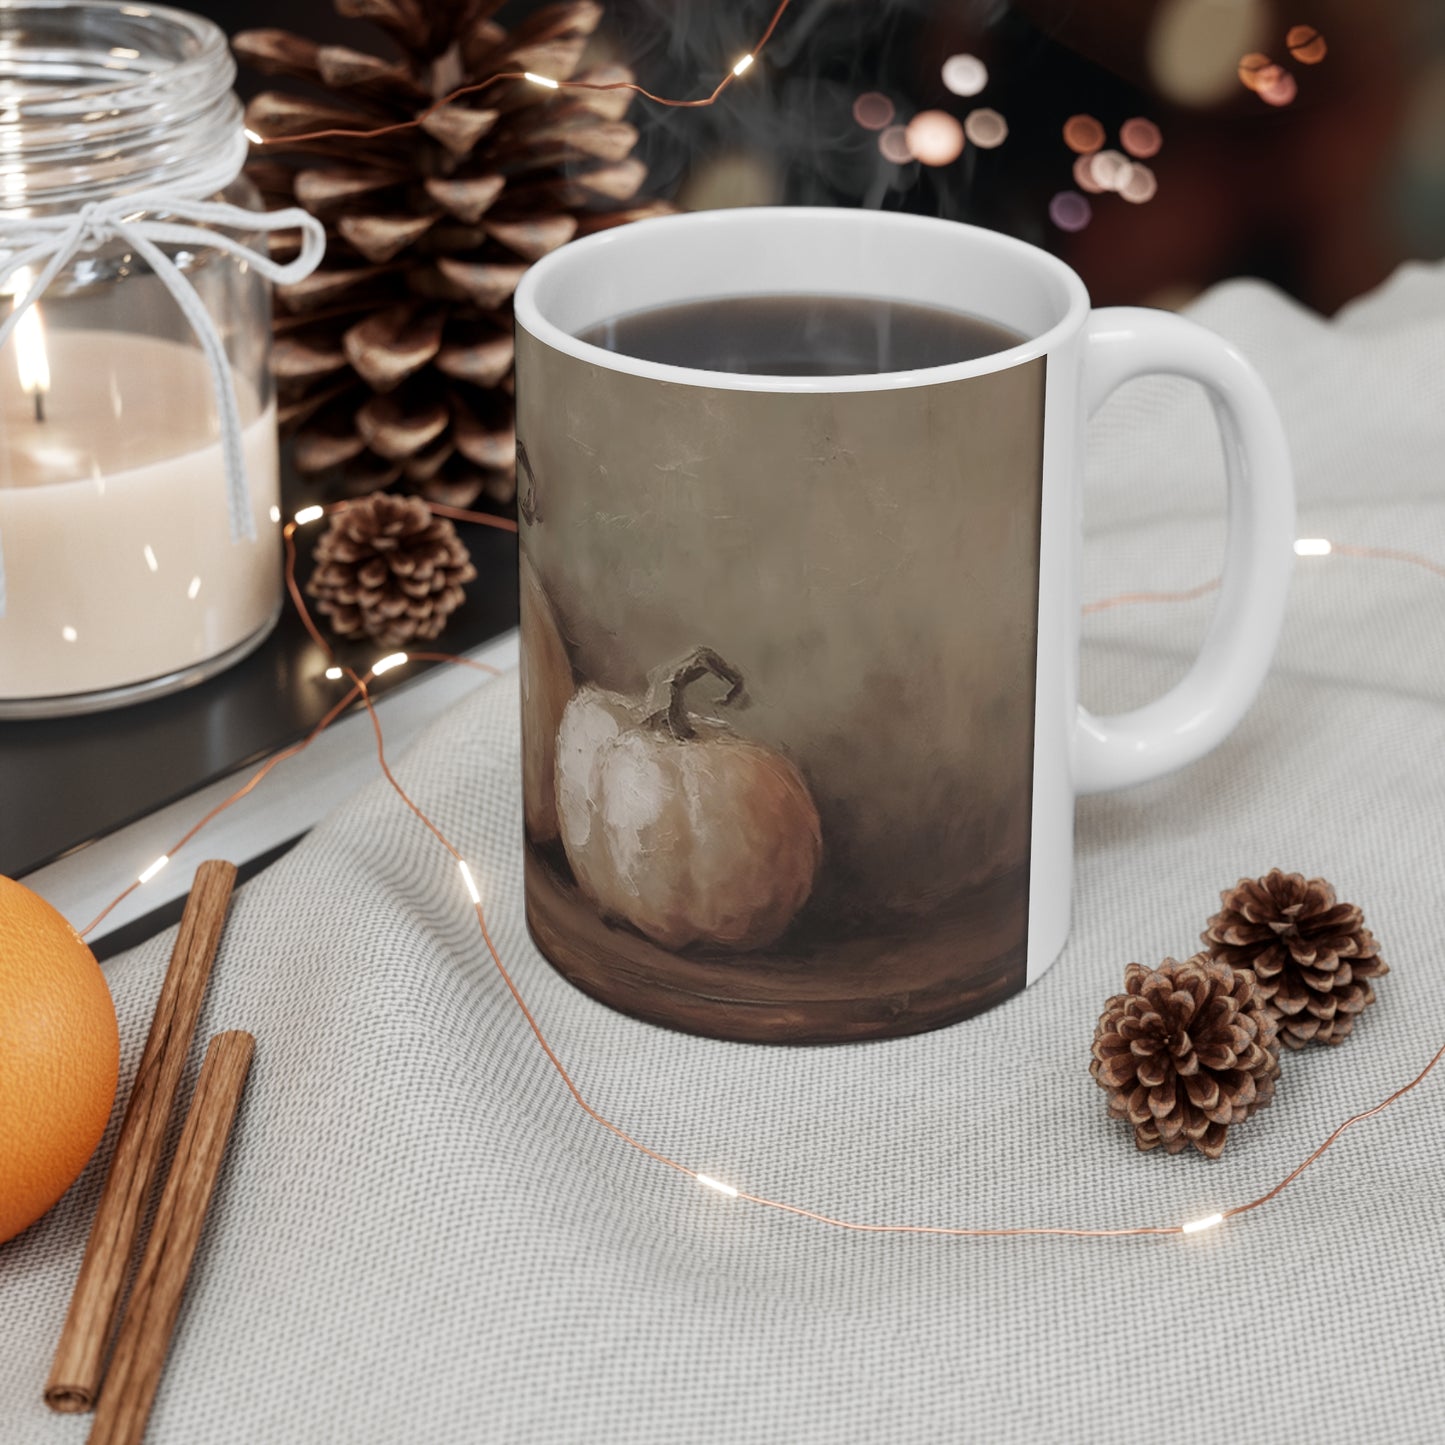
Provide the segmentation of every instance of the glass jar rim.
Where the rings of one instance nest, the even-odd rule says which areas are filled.
[[[0,6],[0,210],[55,211],[109,195],[162,188],[182,190],[189,178],[212,173],[231,156],[240,164],[241,107],[231,88],[237,69],[224,33],[212,20],[177,9],[122,0],[12,0]]]
[[[108,12],[132,21],[156,21],[177,35],[194,40],[194,52],[160,69],[141,72],[141,86],[163,77],[167,83],[183,83],[191,77],[211,80],[219,59],[224,67],[229,58],[229,47],[224,32],[213,21],[194,13],[163,5],[135,5],[126,0],[14,0],[0,7],[0,34],[14,16],[21,16],[26,12],[56,12],[71,10],[101,14]],[[24,113],[42,103],[91,102],[123,98],[136,89],[137,72],[114,66],[115,79],[108,83],[99,80],[64,88],[50,87],[17,93],[14,97],[0,102],[4,109]],[[0,50],[0,80],[5,79],[6,55]],[[234,77],[234,62],[229,62],[230,75]]]

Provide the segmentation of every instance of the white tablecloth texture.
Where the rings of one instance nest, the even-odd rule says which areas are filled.
[[[1445,1432],[1445,1069],[1380,1118],[1360,1126],[1273,1205],[1192,1239],[948,1239],[847,1234],[722,1198],[630,1151],[580,1113],[542,1056],[488,961],[455,866],[379,781],[237,895],[201,1028],[254,1030],[257,1059],[150,1425],[152,1442],[659,1442],[915,1442],[1441,1441]],[[1261,1194],[1348,1114],[1375,1103],[1424,1064],[1445,1033],[1445,581],[1403,564],[1336,557],[1300,561],[1274,674],[1237,734],[1204,762],[1163,781],[1080,805],[1074,931],[1064,956],[1036,987],[976,1021],[905,1041],[819,1050],[732,1045],[665,1032],[610,1012],[562,982],[531,946],[523,924],[516,679],[502,678],[438,719],[397,772],[473,863],[503,955],[582,1089],[626,1130],[697,1168],[758,1192],[860,1220],[1099,1227],[1184,1221]],[[1393,969],[1348,1044],[1287,1057],[1276,1103],[1233,1134],[1223,1160],[1138,1154],[1086,1071],[1095,1018],[1129,961],[1188,955],[1223,886],[1276,865],[1327,876],[1363,907]],[[1445,267],[1413,266],[1329,323],[1252,281],[1215,288],[1192,313],[1240,345],[1274,389],[1297,457],[1302,534],[1445,556]],[[1222,464],[1200,393],[1157,378],[1123,390],[1093,427],[1088,484],[1087,596],[1190,585],[1213,575],[1222,549]],[[107,965],[123,1038],[121,1096],[107,1141],[64,1202],[0,1253],[0,1442],[81,1442],[88,1420],[46,1413],[42,1386],[170,946],[166,934]],[[1157,693],[1186,667],[1208,615],[1207,601],[1102,612],[1087,623],[1086,700],[1115,709]]]

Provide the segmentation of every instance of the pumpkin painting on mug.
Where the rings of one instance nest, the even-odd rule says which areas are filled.
[[[1026,987],[1032,919],[1057,912],[1055,894],[1032,892],[1035,755],[1063,768],[1037,693],[1047,364],[1043,355],[921,381],[779,383],[773,375],[661,376],[602,345],[574,345],[579,331],[659,302],[646,266],[616,289],[602,279],[643,230],[627,227],[584,242],[575,283],[534,292],[563,319],[544,335],[516,328],[519,546],[528,566],[524,586],[526,826],[523,855],[527,927],[540,956],[581,992],[630,1017],[719,1039],[818,1045],[901,1037],[977,1015]],[[917,216],[898,222],[900,256],[923,243]],[[830,220],[819,230],[846,273],[850,264]],[[778,259],[749,246],[741,274]]]
[[[709,648],[698,648],[675,664],[657,671],[649,695],[639,699],[586,684],[566,705],[556,737],[557,822],[566,856],[579,887],[606,917],[624,922],[663,947],[744,951],[768,946],[784,933],[811,893],[822,850],[820,819],[803,776],[792,762],[772,748],[739,736],[725,721],[691,713],[685,699],[689,686],[710,676],[728,684],[720,705],[734,704],[744,691],[741,674]]]

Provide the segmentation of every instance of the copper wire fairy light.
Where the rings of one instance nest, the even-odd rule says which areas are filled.
[[[523,81],[549,90],[629,91],[665,108],[693,109],[713,106],[733,82],[746,73],[768,43],[792,0],[780,0],[759,40],[733,64],[706,97],[684,100],[661,96],[632,81],[594,82],[558,79],[527,70],[499,72],[480,80],[457,88],[437,99],[410,119],[372,128],[334,127],[266,137],[248,129],[248,137],[257,145],[282,144],[291,145],[325,139],[372,139],[421,127],[431,115],[460,99],[506,81]]]
[[[274,755],[242,787],[209,811],[162,857],[166,861],[220,813],[245,797],[282,761],[300,753],[357,699],[364,705],[372,728],[381,772],[404,805],[437,840],[457,865],[490,960],[541,1050],[578,1108],[629,1148],[727,1198],[850,1232],[984,1238],[1053,1236],[1086,1239],[1194,1235],[1269,1204],[1325,1154],[1351,1127],[1384,1111],[1421,1084],[1445,1057],[1444,1043],[1415,1076],[1378,1103],[1345,1119],[1307,1156],[1269,1190],[1245,1202],[1179,1224],[1081,1228],[1058,1225],[1022,1226],[957,1226],[851,1220],[753,1192],[695,1169],[646,1144],[618,1125],[584,1096],[531,1010],[491,936],[482,895],[466,859],[395,777],[386,755],[384,737],[366,677],[348,666],[339,669],[353,684],[302,741]],[[1319,539],[1301,539],[1304,555],[1334,555],[1404,562],[1445,578],[1445,567],[1420,555],[1396,549],[1358,546]],[[286,588],[310,637],[332,658],[332,648],[313,620],[296,578],[295,532],[302,523],[294,519],[283,528]],[[1085,606],[1087,613],[1127,604],[1190,600],[1204,595],[1218,587],[1217,579],[1187,591],[1124,594]],[[433,510],[454,519],[516,532],[516,523],[504,518],[433,503]],[[407,659],[466,665],[494,674],[500,670],[475,660],[441,652],[407,653]],[[81,932],[87,935],[123,899],[142,884],[139,880],[128,887]],[[352,504],[344,501],[320,509],[323,516]]]
[[[1096,1228],[1057,1226],[954,1226],[850,1220],[746,1190],[676,1160],[635,1138],[589,1101],[576,1084],[527,1003],[490,934],[482,893],[466,859],[395,777],[386,755],[384,737],[368,680],[412,660],[464,665],[493,674],[500,670],[477,660],[439,652],[395,653],[375,662],[366,676],[341,663],[313,619],[296,579],[296,529],[352,504],[345,501],[302,508],[283,528],[286,588],[304,628],[328,659],[327,679],[350,679],[351,686],[302,740],[273,755],[243,785],[211,809],[80,931],[88,935],[119,903],[152,878],[213,819],[248,795],[282,762],[303,752],[358,699],[369,716],[382,775],[409,811],[431,833],[456,864],[490,959],[539,1047],[577,1107],[629,1148],[727,1198],[836,1228],[861,1233],[976,1237],[1058,1236],[1087,1239],[1193,1235],[1270,1203],[1324,1155],[1349,1128],[1379,1114],[1421,1084],[1445,1057],[1443,1044],[1418,1074],[1379,1103],[1344,1120],[1322,1143],[1268,1191],[1246,1202],[1183,1223]],[[332,137],[364,139],[416,127],[434,110],[504,79],[523,80],[554,89],[631,90],[664,107],[693,108],[711,105],[752,64],[770,38],[791,0],[781,0],[760,40],[740,58],[706,98],[683,101],[658,96],[631,82],[598,83],[561,81],[528,72],[505,72],[451,92],[409,121],[369,130],[331,129],[274,138],[294,143]],[[1445,567],[1416,554],[1388,548],[1359,547],[1316,539],[1300,539],[1309,545],[1299,555],[1336,555],[1397,561],[1420,566],[1445,579]],[[1082,610],[1090,614],[1121,605],[1195,600],[1219,587],[1216,579],[1184,591],[1130,593],[1089,604]],[[1083,159],[1103,146],[1103,130],[1092,117],[1075,116],[1065,128],[1066,142]],[[514,520],[430,502],[432,512],[448,518],[517,532]],[[1086,223],[1087,200],[1076,193],[1060,193],[1054,205],[1069,196],[1085,214],[1071,228]],[[253,143],[268,143],[250,132]]]

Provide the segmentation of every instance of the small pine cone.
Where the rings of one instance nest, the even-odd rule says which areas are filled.
[[[1308,879],[1276,869],[1261,879],[1244,879],[1221,895],[1222,906],[1201,936],[1211,957],[1255,974],[1259,992],[1279,1026],[1282,1043],[1297,1050],[1312,1042],[1337,1045],[1352,1033],[1355,1016],[1376,999],[1369,980],[1389,972],[1358,906],[1338,902],[1333,887],[1323,878]]]
[[[315,567],[307,589],[339,638],[363,636],[392,647],[439,636],[448,617],[464,600],[464,585],[477,576],[465,546],[450,521],[435,516],[421,499],[380,493],[351,503],[332,515],[328,531],[319,538],[314,549]]]
[[[1133,1125],[1136,1145],[1143,1152],[1161,1146],[1172,1155],[1191,1145],[1212,1160],[1222,1154],[1228,1130],[1271,1102],[1279,1072],[1277,1027],[1265,1008],[1252,974],[1211,961],[1201,953],[1182,963],[1167,957],[1154,971],[1132,962],[1126,968],[1124,993],[1110,998],[1099,1020],[1092,1048],[1091,1075],[1109,1094],[1109,1113]]]

